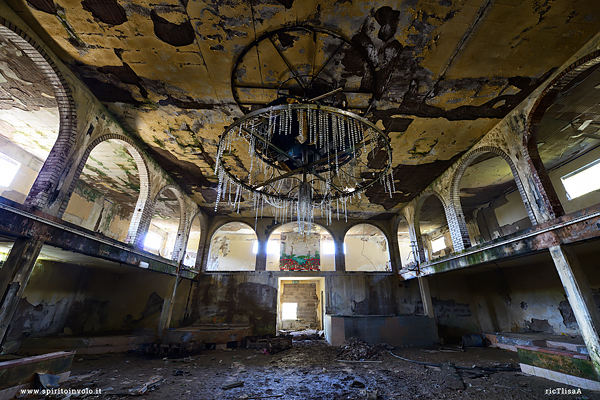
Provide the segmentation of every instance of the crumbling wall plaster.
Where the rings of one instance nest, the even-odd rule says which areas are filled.
[[[8,340],[17,341],[30,336],[50,336],[60,334],[70,335],[83,334],[90,335],[122,333],[131,333],[139,331],[152,331],[156,329],[162,308],[168,281],[176,278],[150,271],[124,267],[112,270],[105,267],[76,265],[53,261],[39,261],[34,269],[9,330]],[[175,321],[182,318],[181,306],[174,315]],[[180,297],[187,296],[189,291],[182,292]]]
[[[254,334],[274,334],[277,318],[278,276],[283,276],[277,273],[264,272],[260,273],[214,273],[199,275],[198,280],[198,287],[194,295],[192,321],[196,323],[248,323],[254,326]],[[399,286],[396,276],[390,273],[386,274],[362,273],[357,272],[346,274],[329,273],[317,275],[325,277],[325,313],[332,315],[390,315],[413,314],[419,297],[419,286],[406,282]],[[285,275],[286,279],[294,280],[293,276]]]

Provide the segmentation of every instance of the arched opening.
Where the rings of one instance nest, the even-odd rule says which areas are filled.
[[[258,247],[257,236],[253,228],[246,224],[241,222],[230,222],[221,226],[213,235],[211,239],[208,260],[205,271],[251,271],[255,270],[256,260],[256,254]]]
[[[417,209],[417,218],[415,218],[415,229],[418,236],[417,240],[423,248],[423,257],[427,260],[431,260],[452,253],[454,249],[446,215],[444,206],[440,199],[435,195],[431,194],[422,200],[421,207]]]
[[[2,173],[0,180],[0,196],[4,197],[19,203],[24,203],[41,169],[58,137],[60,121],[59,110],[53,85],[38,65],[20,48],[24,39],[0,25],[0,169]]]
[[[199,212],[193,219],[191,224],[183,262],[183,264],[189,267],[194,268],[196,264],[200,243],[201,237],[201,215]]]
[[[399,269],[403,268],[412,263],[416,260],[416,256],[414,253],[414,243],[412,243],[410,235],[409,226],[406,219],[402,218],[398,224],[397,235],[401,265],[397,267]]]
[[[318,224],[312,223],[310,231],[306,230],[304,234],[298,233],[298,222],[291,222],[283,225],[274,230],[270,236],[267,245],[267,270],[276,271],[335,271],[335,248],[332,236],[327,230]]]
[[[516,183],[514,168],[504,157],[491,152],[483,151],[470,156],[460,170],[465,172],[456,178],[460,179],[454,188],[459,194],[458,198],[460,203],[456,205],[462,211],[472,246],[489,241],[532,226],[531,218],[520,191],[521,186]]]
[[[151,252],[165,258],[176,260],[179,254],[177,247],[181,240],[181,236],[183,232],[185,217],[185,207],[182,196],[174,186],[167,186],[160,190],[154,202],[154,213],[149,226],[144,242],[144,250]]]
[[[344,238],[344,246],[346,267],[346,271],[377,271],[382,272],[391,271],[391,266],[389,246],[386,236],[378,227],[370,224],[358,224],[348,230]]]
[[[140,178],[139,165],[131,153],[137,151],[128,143],[118,139],[103,140],[96,145],[92,144],[79,178],[63,215],[64,220],[101,233],[118,240],[125,242],[140,193]],[[142,162],[141,167],[145,168]]]
[[[600,57],[596,57],[585,63],[578,62],[550,86],[536,108],[532,112],[527,148],[530,157],[544,186],[543,176],[548,175],[552,187],[545,186],[550,206],[554,211],[555,216],[561,215],[563,211],[569,213],[600,203],[600,89]]]

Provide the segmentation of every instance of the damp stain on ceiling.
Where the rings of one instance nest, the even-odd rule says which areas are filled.
[[[244,112],[241,86],[258,83],[278,87],[289,80],[291,70],[333,59],[323,73],[329,83],[367,92],[369,106],[360,108],[365,99],[347,101],[385,132],[392,145],[396,193],[391,197],[378,185],[369,188],[358,203],[349,209],[349,216],[375,218],[388,216],[410,201],[530,93],[600,29],[600,11],[595,0],[471,0],[341,1],[247,0],[211,1],[169,0],[157,3],[140,0],[28,0],[7,0],[10,5],[42,37],[130,133],[143,141],[149,153],[202,208],[212,213],[216,194],[216,179],[213,168],[220,133]],[[330,32],[349,43],[336,54],[335,40],[281,34],[273,36],[272,43],[256,41],[268,33],[295,26],[306,26]],[[274,91],[262,90],[255,98],[267,104]],[[361,80],[365,59],[372,69],[372,77]],[[241,206],[241,214],[253,215],[252,203]],[[240,167],[246,167],[250,157],[239,156]],[[221,214],[234,211],[220,206]]]

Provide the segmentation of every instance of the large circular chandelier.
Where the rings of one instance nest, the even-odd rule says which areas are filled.
[[[265,207],[271,207],[276,221],[284,223],[296,219],[301,233],[308,232],[315,217],[323,217],[329,225],[334,214],[347,218],[347,204],[354,199],[360,199],[362,192],[376,184],[381,184],[383,190],[391,195],[395,191],[392,166],[392,151],[388,140],[381,130],[367,119],[344,109],[347,97],[353,90],[334,81],[322,67],[313,73],[303,75],[296,71],[288,71],[290,77],[281,81],[276,93],[276,99],[263,108],[251,111],[226,128],[220,139],[215,164],[218,182],[215,212],[221,200],[239,211],[241,201],[252,197],[256,217],[262,216]],[[337,56],[347,43],[328,32],[318,31],[322,35],[329,35],[321,41],[335,43],[337,47],[325,65]],[[278,49],[276,40],[265,34],[289,68],[291,64],[286,58],[289,47]],[[314,31],[302,28],[287,28],[283,34],[300,36],[308,31],[318,41]],[[263,38],[252,43],[257,48]],[[233,85],[244,86],[233,79]],[[242,110],[248,111],[241,103]]]

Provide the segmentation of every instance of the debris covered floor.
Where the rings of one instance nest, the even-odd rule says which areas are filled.
[[[490,348],[468,348],[464,351],[456,348],[432,348],[404,347],[393,350],[399,356],[416,361],[441,365],[441,368],[408,362],[394,357],[382,347],[372,362],[341,362],[337,360],[357,358],[357,352],[344,352],[338,347],[329,346],[323,341],[294,341],[292,348],[270,355],[254,349],[206,350],[191,358],[149,358],[135,353],[77,357],[73,363],[71,377],[63,388],[99,388],[103,390],[102,396],[89,395],[84,398],[118,399],[149,382],[157,382],[141,397],[145,399],[273,399],[321,400],[356,399],[536,399],[544,398],[599,399],[599,394],[582,390],[582,395],[546,396],[546,390],[556,388],[577,389],[573,387],[536,377],[528,376],[518,371],[518,356],[514,352]],[[243,381],[242,386],[225,389],[223,387],[240,385]],[[448,365],[453,364],[458,368],[458,372]],[[484,368],[459,369],[475,366]]]

